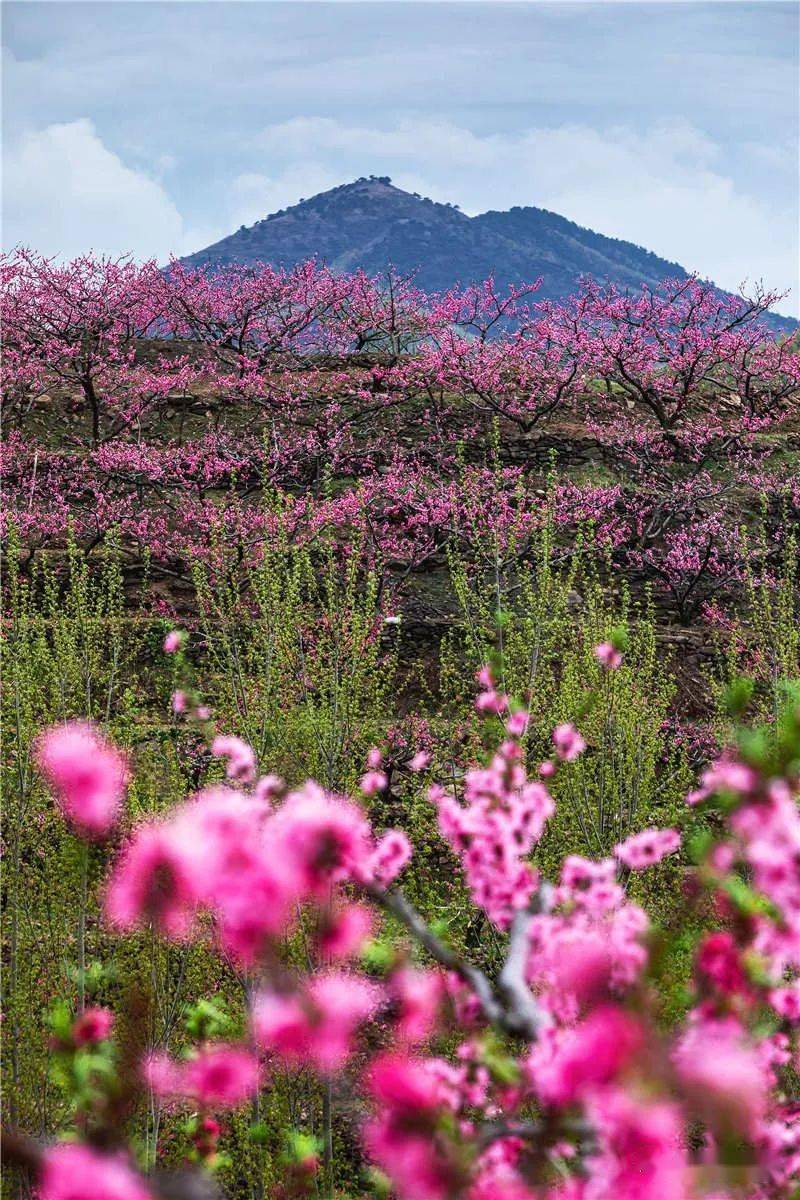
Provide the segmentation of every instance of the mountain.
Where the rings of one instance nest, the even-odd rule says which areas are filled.
[[[658,284],[668,277],[685,277],[686,269],[629,242],[604,236],[546,210],[533,207],[520,207],[468,217],[453,205],[437,203],[393,186],[388,178],[373,176],[331,189],[271,215],[182,260],[185,264],[209,266],[262,262],[287,266],[315,257],[338,272],[362,268],[370,274],[381,274],[390,264],[402,274],[414,272],[421,288],[436,292],[494,275],[500,286],[543,278],[538,298],[560,300],[575,292],[580,276],[587,275],[628,288]],[[796,322],[773,316],[776,329],[794,329]]]

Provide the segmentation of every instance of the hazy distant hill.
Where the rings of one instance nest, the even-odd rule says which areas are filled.
[[[530,281],[543,276],[540,298],[563,299],[574,291],[582,274],[630,287],[687,274],[684,268],[626,241],[605,237],[543,209],[517,207],[505,212],[492,211],[470,218],[454,207],[402,191],[385,178],[372,177],[334,188],[263,219],[182,260],[194,265],[264,262],[288,266],[315,256],[335,270],[347,271],[359,268],[376,275],[392,265],[402,273],[416,271],[417,282],[425,290],[438,291],[493,275],[501,285]],[[776,327],[793,328],[795,322],[775,317]]]

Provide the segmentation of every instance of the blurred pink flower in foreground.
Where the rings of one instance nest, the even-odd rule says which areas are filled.
[[[152,1195],[143,1182],[128,1166],[123,1156],[102,1154],[86,1146],[67,1143],[61,1143],[48,1150],[45,1155],[43,1168],[37,1192],[38,1200],[152,1200]]]
[[[90,838],[102,838],[108,834],[119,816],[128,778],[125,757],[88,723],[72,722],[45,731],[38,743],[37,760],[64,816],[80,835]]]

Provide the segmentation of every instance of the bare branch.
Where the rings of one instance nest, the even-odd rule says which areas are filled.
[[[498,980],[498,989],[509,1007],[507,1019],[517,1027],[512,1031],[533,1041],[537,1039],[542,1028],[549,1023],[549,1016],[537,1003],[526,980],[530,928],[533,917],[538,914],[549,911],[552,905],[552,887],[544,882],[537,891],[528,907],[517,912],[511,925],[508,954]]]
[[[400,889],[385,891],[373,884],[364,884],[364,890],[373,900],[402,923],[420,945],[442,966],[458,975],[474,992],[488,1021],[507,1033],[535,1041],[549,1018],[537,1003],[525,981],[528,938],[531,919],[538,912],[547,911],[551,902],[550,885],[542,885],[528,908],[518,913],[512,925],[508,955],[500,975],[497,989],[483,971],[466,961],[437,937]]]

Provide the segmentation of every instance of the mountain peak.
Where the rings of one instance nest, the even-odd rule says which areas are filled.
[[[391,267],[403,274],[413,274],[422,289],[435,293],[493,276],[500,287],[542,279],[539,298],[561,300],[574,293],[585,275],[626,288],[657,287],[667,278],[686,277],[684,268],[632,243],[598,234],[554,213],[535,207],[520,207],[468,217],[454,204],[442,203],[399,188],[386,176],[368,176],[334,187],[271,215],[182,260],[189,265],[216,267],[263,262],[288,268],[313,257],[339,273],[362,269],[372,276],[381,274]]]
[[[334,187],[307,199],[303,198],[294,205],[265,217],[266,222],[283,216],[303,217],[311,213],[332,215],[344,213],[349,217],[374,211],[382,221],[411,219],[430,220],[437,213],[439,217],[453,215],[468,221],[456,205],[436,202],[417,193],[410,193],[394,185],[389,176],[370,176],[359,178],[351,182]]]

